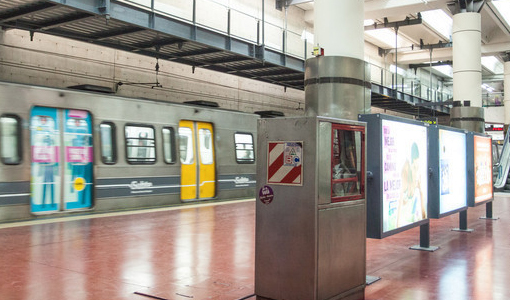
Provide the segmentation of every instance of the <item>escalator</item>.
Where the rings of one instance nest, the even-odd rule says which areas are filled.
[[[493,143],[493,163],[494,185],[495,191],[510,192],[510,180],[509,176],[510,164],[510,153],[509,136],[510,130],[508,130],[505,136],[503,145]]]

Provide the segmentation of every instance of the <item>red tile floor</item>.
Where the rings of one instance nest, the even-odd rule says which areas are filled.
[[[187,300],[215,299],[220,300],[254,299],[254,262],[255,202],[251,200],[208,206],[189,206],[115,214],[86,216],[22,223],[0,224],[0,300],[45,299],[86,300],[119,299],[148,300],[152,299]],[[381,240],[367,239],[367,273],[383,279],[365,288],[366,299],[481,299],[510,299],[510,195],[497,194],[494,203],[494,216],[501,219],[493,221],[479,219],[485,212],[485,205],[468,209],[468,227],[476,230],[471,233],[456,232],[449,230],[458,226],[458,214],[438,220],[431,220],[431,245],[441,247],[436,252],[426,252],[407,249],[419,242],[419,227]]]

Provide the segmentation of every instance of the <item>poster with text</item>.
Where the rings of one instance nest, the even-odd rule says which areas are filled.
[[[427,219],[427,189],[428,185],[427,166],[428,149],[427,144],[427,127],[423,126],[387,120],[382,120],[382,156],[383,178],[383,232],[387,232],[422,220]]]
[[[440,170],[439,174],[440,182],[440,214],[447,213],[463,207],[467,206],[467,179],[466,174],[467,170],[466,159],[466,136],[464,133],[439,129],[439,148]]]
[[[493,197],[492,182],[492,161],[491,138],[489,137],[480,136],[474,135],[474,170],[475,176],[474,180],[475,184],[475,203],[479,203],[484,201],[489,200]]]

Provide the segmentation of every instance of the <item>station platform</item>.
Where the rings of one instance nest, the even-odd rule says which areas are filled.
[[[175,300],[234,300],[245,299],[254,300],[255,199],[231,202],[223,202],[105,214],[97,214],[0,225],[0,300],[45,300],[50,299],[83,300],[121,299],[138,300],[162,299]],[[435,252],[409,250],[410,246],[419,244],[419,227],[381,240],[367,239],[367,275],[381,277],[378,281],[366,287],[364,299],[475,299],[509,299],[510,265],[510,194],[497,193],[493,205],[496,221],[480,219],[485,213],[485,205],[468,209],[468,227],[474,229],[472,233],[450,231],[458,225],[458,214],[431,221],[431,245],[441,247]]]

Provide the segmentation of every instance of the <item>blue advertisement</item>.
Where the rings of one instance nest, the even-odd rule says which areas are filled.
[[[43,107],[36,107],[32,109],[30,118],[31,146],[31,213],[48,213],[65,210],[88,208],[92,206],[92,182],[93,158],[91,118],[89,112],[78,110],[65,110]]]
[[[92,143],[92,129],[90,116],[86,111],[74,110],[66,110],[64,113],[64,145],[65,149],[64,153],[66,166],[64,172],[65,183],[64,184],[64,193],[65,209],[89,208],[91,206],[93,158]]]
[[[56,109],[37,107],[32,110],[30,120],[31,144],[31,208],[33,213],[48,212],[60,210],[60,183],[61,179],[60,170],[60,134],[58,125],[59,121]]]

